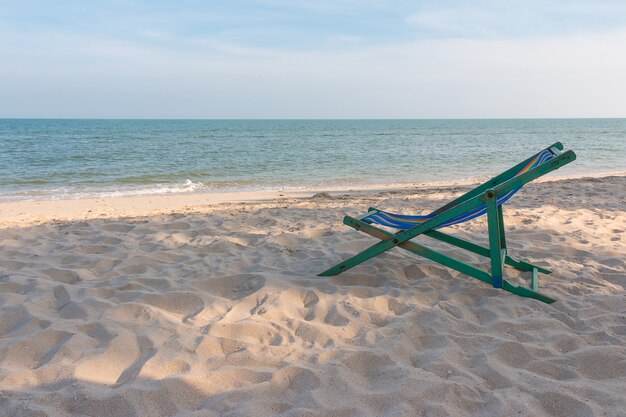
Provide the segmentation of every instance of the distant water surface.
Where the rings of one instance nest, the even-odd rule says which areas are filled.
[[[558,171],[559,175],[599,174],[626,171],[626,119],[434,120],[70,120],[0,119],[0,200],[75,198],[141,194],[338,187],[374,184],[427,182],[481,178],[498,173],[546,146],[559,140],[578,154],[578,160]]]

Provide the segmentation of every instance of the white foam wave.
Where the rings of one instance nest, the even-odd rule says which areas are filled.
[[[97,197],[114,197],[138,195],[164,194],[197,192],[210,188],[201,182],[194,182],[188,179],[183,183],[181,184],[168,184],[158,185],[151,187],[131,189],[124,189],[112,191],[106,191],[95,193]]]
[[[0,201],[31,200],[55,200],[74,199],[97,198],[106,198],[128,196],[155,195],[198,192],[211,189],[212,188],[201,182],[194,182],[188,179],[181,183],[167,184],[158,184],[150,186],[128,187],[109,187],[97,189],[82,187],[69,187],[40,190],[24,190],[9,192],[5,192],[0,195]]]

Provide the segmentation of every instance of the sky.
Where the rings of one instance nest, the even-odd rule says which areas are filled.
[[[0,0],[0,117],[105,118],[477,118],[626,117],[626,1],[528,0],[495,1],[269,0],[244,1],[82,0]]]

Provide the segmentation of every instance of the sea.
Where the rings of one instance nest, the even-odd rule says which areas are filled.
[[[0,201],[99,198],[131,195],[276,190],[331,189],[377,185],[467,181],[489,178],[557,141],[576,152],[578,159],[551,176],[581,176],[626,172],[626,119],[518,119],[470,120],[160,120],[0,119]]]

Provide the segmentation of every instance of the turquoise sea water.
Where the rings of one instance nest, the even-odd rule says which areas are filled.
[[[68,198],[143,194],[336,187],[391,183],[410,183],[483,178],[503,170],[553,142],[560,141],[578,153],[577,161],[558,171],[558,175],[596,174],[626,171],[626,119],[448,120],[62,120],[0,119],[0,200]]]

